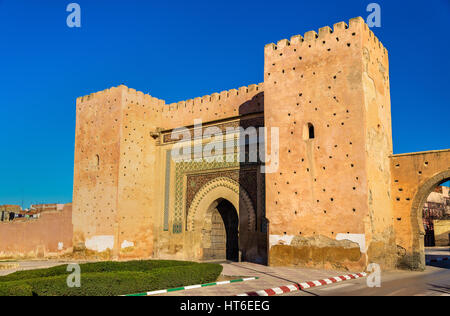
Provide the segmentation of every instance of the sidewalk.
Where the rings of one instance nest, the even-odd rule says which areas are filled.
[[[427,247],[425,248],[426,260],[426,264],[428,265],[438,263],[442,261],[448,261],[450,257],[450,247],[448,246],[446,247]]]
[[[11,268],[2,270],[0,268],[0,276],[4,276],[13,273],[17,271],[30,270],[50,268],[56,266],[67,264],[72,262],[68,262],[56,260],[27,260],[19,261],[21,260],[16,261],[10,260],[12,261],[0,261],[0,265],[9,266],[14,266]]]
[[[443,256],[445,257],[450,256],[450,246],[445,246],[447,247],[427,247],[425,248],[425,252],[426,256]]]
[[[338,276],[347,273],[340,271],[320,270],[300,268],[272,267],[254,264],[246,262],[240,263],[226,263],[221,265],[224,267],[222,275],[226,277],[258,277],[259,279],[241,283],[229,284],[169,293],[161,294],[155,296],[233,296],[238,294],[266,289],[298,283]],[[360,271],[352,271],[355,272],[362,272]]]

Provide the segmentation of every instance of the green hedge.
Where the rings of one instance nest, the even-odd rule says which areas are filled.
[[[85,272],[81,271],[81,288],[68,288],[66,282],[68,274],[48,277],[34,278],[24,280],[4,282],[0,284],[0,295],[14,295],[21,296],[26,295],[49,296],[110,296],[132,294],[155,290],[212,282],[216,280],[222,271],[222,266],[217,264],[206,264],[189,263],[176,266],[154,268],[145,272],[139,271]]]
[[[138,261],[118,262],[103,262],[80,264],[81,272],[84,273],[106,272],[125,271],[134,271],[143,272],[159,268],[182,266],[186,266],[196,264],[195,262],[164,260],[142,260]],[[0,277],[0,282],[6,282],[39,278],[58,276],[63,275],[67,276],[69,274],[67,271],[67,265],[63,265],[50,268],[32,270],[20,271],[4,276]]]
[[[32,296],[33,294],[32,287],[28,284],[22,282],[24,281],[19,281],[21,282],[12,282],[2,283],[0,286],[0,296]]]

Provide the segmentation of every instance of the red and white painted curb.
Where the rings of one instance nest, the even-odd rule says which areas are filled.
[[[259,291],[245,293],[236,296],[272,296],[285,293],[299,291],[307,289],[331,284],[345,281],[355,279],[366,277],[368,273],[361,273],[351,274],[335,277],[314,281],[305,282],[301,283],[278,287]]]
[[[450,260],[449,257],[439,257],[441,258],[429,259],[431,260],[426,260],[426,264],[435,263],[441,262],[444,261],[448,261]]]

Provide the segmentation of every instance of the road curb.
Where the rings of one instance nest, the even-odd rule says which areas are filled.
[[[362,273],[351,274],[335,277],[320,280],[312,281],[305,282],[297,284],[293,284],[259,291],[251,292],[246,293],[237,295],[238,296],[272,296],[292,292],[299,291],[307,289],[336,283],[354,279],[362,278],[367,276],[367,273],[362,272]]]
[[[213,286],[230,284],[244,282],[253,280],[257,280],[260,278],[258,277],[251,277],[247,278],[243,278],[226,281],[215,282],[211,283],[194,285],[188,286],[169,289],[153,291],[149,292],[135,294],[123,295],[126,296],[149,296],[168,293],[179,291],[195,289]]]
[[[436,263],[444,261],[448,261],[450,257],[443,257],[434,259],[426,260],[426,264],[435,263]]]

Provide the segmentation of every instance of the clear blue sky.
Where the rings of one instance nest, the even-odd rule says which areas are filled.
[[[23,203],[26,207],[33,202],[70,202],[72,197],[75,103],[76,97],[121,84],[146,92],[171,102],[182,100],[263,81],[263,48],[265,44],[358,16],[367,17],[366,7],[371,1],[300,0],[292,1],[275,0],[271,1],[212,1],[77,0],[82,10],[82,28],[73,30],[66,26],[66,6],[73,1],[57,0],[0,0],[0,149],[0,203]],[[450,148],[449,126],[450,110],[449,104],[450,38],[448,23],[450,19],[450,0],[410,1],[378,1],[382,9],[382,27],[373,30],[390,51],[390,68],[394,149],[395,153]]]

